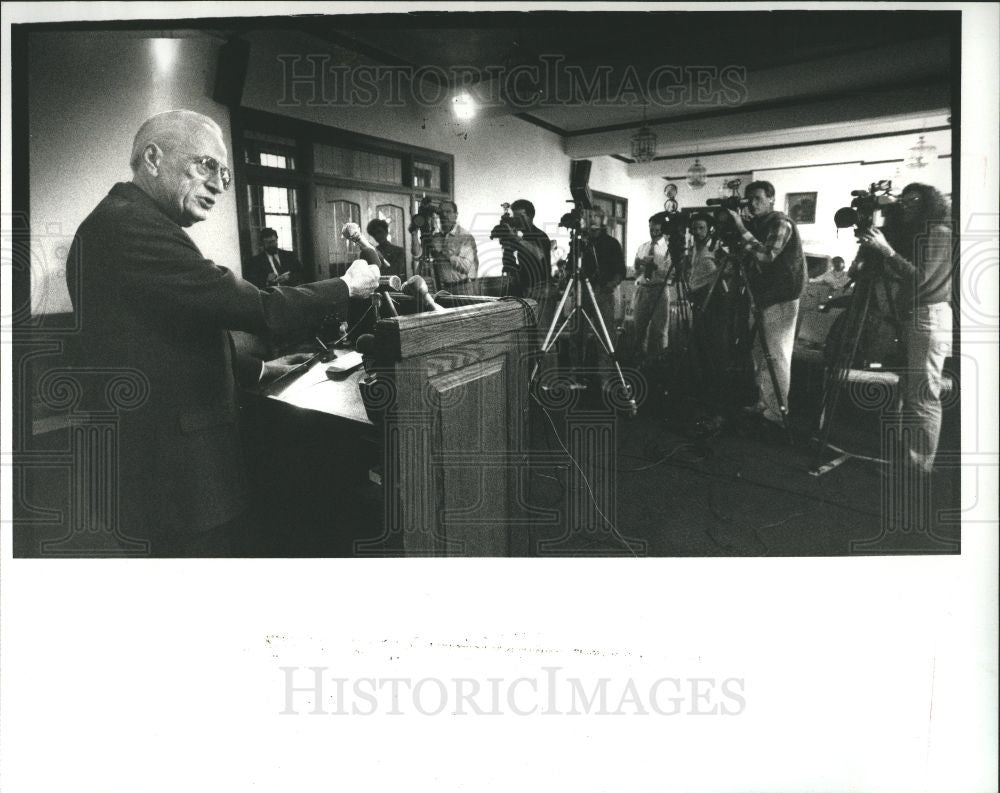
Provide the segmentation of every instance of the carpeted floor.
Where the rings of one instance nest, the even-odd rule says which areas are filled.
[[[737,424],[707,441],[693,441],[690,422],[672,422],[648,400],[634,419],[610,407],[593,392],[581,392],[571,405],[543,410],[536,404],[531,412],[533,453],[524,474],[524,499],[530,514],[529,555],[541,557],[593,557],[834,556],[867,554],[958,553],[960,536],[959,400],[947,399],[938,466],[927,493],[893,477],[888,466],[853,458],[819,478],[809,473],[819,459],[809,438],[819,405],[817,375],[799,359],[793,372],[792,414],[795,443],[790,445],[780,432],[762,436]],[[380,537],[383,518],[381,489],[361,475],[344,497],[333,498],[321,517],[286,505],[263,521],[267,524],[250,556],[353,557],[357,542]],[[15,556],[40,556],[44,542],[67,534],[58,516],[67,516],[71,481],[66,464],[67,434],[56,424],[31,439],[32,450],[15,469]],[[851,398],[843,401],[831,442],[867,457],[881,457],[885,424],[877,404]],[[399,543],[385,547],[388,556],[402,553]],[[898,519],[899,503],[904,502],[908,520]],[[329,484],[312,483],[309,488],[325,492]],[[913,503],[923,505],[914,518]]]

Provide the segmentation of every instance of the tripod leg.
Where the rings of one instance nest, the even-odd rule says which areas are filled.
[[[847,310],[843,334],[839,342],[834,364],[827,371],[819,424],[820,436],[818,440],[817,457],[812,470],[823,474],[834,466],[824,468],[821,464],[824,451],[830,447],[830,439],[840,395],[849,380],[850,369],[860,344],[860,338],[867,320],[871,299],[871,284],[867,281],[857,287],[864,292],[856,291]]]
[[[562,313],[573,287],[573,280],[567,284],[551,322],[544,341],[540,350],[542,358],[546,355],[558,339],[573,316],[577,309],[575,308],[565,320],[560,324]],[[540,357],[534,365],[529,380],[529,390],[533,384],[541,367],[542,361]]]
[[[566,286],[556,309],[551,323],[541,349],[543,353],[547,353],[562,331],[562,327],[565,327],[565,323],[557,329],[557,326],[573,286],[572,280]]]
[[[631,415],[636,415],[637,408],[632,391],[625,379],[618,360],[617,355],[595,295],[589,280],[584,277],[583,281],[592,308],[600,330],[598,337],[608,354],[614,366],[619,381],[623,389],[623,393],[627,396]],[[591,328],[595,324],[591,322]]]

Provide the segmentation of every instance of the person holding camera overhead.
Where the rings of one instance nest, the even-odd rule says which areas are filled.
[[[756,380],[759,392],[758,403],[746,411],[769,422],[782,425],[783,418],[763,353],[760,336],[764,333],[772,358],[782,404],[787,407],[792,357],[800,298],[805,288],[807,277],[807,266],[797,226],[787,215],[774,209],[775,187],[768,181],[754,181],[747,185],[744,193],[751,217],[747,228],[740,214],[732,209],[726,209],[742,239],[744,254],[750,258],[747,275],[756,304],[762,315],[762,325],[755,337],[753,353]]]

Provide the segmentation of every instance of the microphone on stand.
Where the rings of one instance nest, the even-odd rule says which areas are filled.
[[[383,269],[387,269],[390,265],[381,254],[366,238],[362,236],[360,226],[352,222],[348,222],[343,226],[341,234],[346,240],[356,243],[360,249],[360,255],[367,263],[379,266]]]
[[[401,292],[417,297],[418,301],[424,303],[430,311],[445,311],[442,307],[438,305],[430,294],[426,283],[423,277],[419,275],[414,275],[402,284]]]

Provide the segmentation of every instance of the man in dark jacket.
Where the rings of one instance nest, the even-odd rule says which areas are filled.
[[[782,403],[787,409],[792,355],[800,299],[806,284],[807,266],[798,230],[794,222],[785,214],[774,210],[775,187],[768,181],[753,181],[745,187],[745,194],[752,217],[748,228],[736,211],[728,210],[743,238],[744,253],[751,263],[746,270],[757,308],[762,311],[762,325],[755,337],[753,354],[759,398],[753,410],[767,421],[781,424],[783,418],[761,345],[761,332],[765,335],[773,363]]]
[[[307,283],[310,279],[298,257],[291,251],[280,249],[278,245],[278,236],[276,231],[270,228],[263,228],[260,233],[260,241],[262,250],[248,261],[244,270],[244,278],[261,289],[278,285],[295,286]]]
[[[82,374],[102,371],[111,379],[127,374],[133,385],[129,399],[118,399],[109,382],[102,398],[115,409],[116,431],[103,461],[89,461],[83,474],[90,490],[100,487],[110,492],[92,494],[111,501],[105,516],[87,515],[88,529],[112,534],[119,542],[157,556],[229,555],[229,534],[246,509],[246,487],[237,422],[236,365],[228,329],[257,333],[287,332],[321,322],[332,311],[345,315],[349,297],[371,295],[378,278],[367,264],[355,262],[344,277],[299,287],[278,286],[263,292],[226,268],[207,260],[183,229],[206,219],[232,182],[220,127],[203,115],[183,110],[159,114],[144,122],[135,139],[131,160],[133,181],[116,184],[78,229],[68,258],[67,276],[80,330],[80,369]]]

